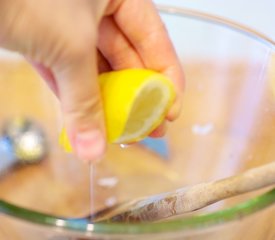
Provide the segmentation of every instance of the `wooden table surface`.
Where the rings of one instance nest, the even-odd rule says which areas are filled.
[[[170,126],[167,136],[170,156],[169,160],[162,159],[155,153],[139,145],[134,145],[122,150],[119,146],[110,145],[105,157],[96,167],[96,173],[92,181],[94,198],[92,204],[94,210],[118,202],[129,199],[170,190],[192,184],[222,178],[262,164],[266,162],[274,161],[275,147],[275,134],[271,134],[275,123],[275,108],[272,104],[274,99],[270,86],[262,85],[252,86],[248,84],[248,71],[251,75],[251,69],[241,63],[233,64],[228,70],[226,78],[219,78],[219,84],[213,85],[213,79],[217,77],[218,65],[200,62],[185,65],[186,77],[191,80],[183,100],[183,110],[180,119]],[[46,133],[50,148],[48,156],[40,164],[19,166],[10,170],[0,177],[0,198],[24,207],[43,212],[68,217],[81,217],[89,214],[91,205],[89,166],[62,151],[57,144],[58,131],[62,125],[62,119],[59,109],[58,101],[46,87],[44,83],[25,62],[6,62],[2,61],[0,65],[0,129],[4,122],[17,116],[26,116],[40,124]],[[189,237],[185,239],[275,239],[275,207],[273,206],[251,216],[221,227],[216,230],[205,232],[201,235]],[[23,227],[15,221],[0,214],[0,239],[7,240],[40,239],[55,239],[53,230],[43,236],[39,235],[32,227]],[[204,211],[214,210],[221,207],[231,205],[256,195],[263,191],[259,191],[213,205]],[[253,66],[255,76],[258,68]],[[230,96],[234,95],[238,96],[231,100]],[[224,99],[222,103],[217,99]],[[255,96],[249,99],[251,95]]]

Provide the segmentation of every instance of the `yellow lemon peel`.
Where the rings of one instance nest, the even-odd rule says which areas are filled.
[[[99,77],[100,88],[103,102],[107,137],[108,142],[113,143],[129,143],[138,141],[148,136],[165,118],[169,109],[173,103],[176,96],[172,82],[165,76],[155,71],[143,69],[125,69],[127,70],[114,71],[101,74]],[[72,148],[65,129],[62,129],[59,139],[59,143],[67,152],[71,152]]]

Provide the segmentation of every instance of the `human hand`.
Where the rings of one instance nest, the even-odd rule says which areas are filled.
[[[97,79],[98,72],[130,68],[146,68],[161,72],[169,77],[175,85],[178,96],[167,117],[168,121],[175,120],[180,110],[180,97],[183,87],[183,74],[177,57],[158,14],[152,2],[147,0],[14,0],[1,0],[0,5],[0,46],[19,52],[25,56],[37,69],[60,100],[66,128],[71,142],[79,158],[90,161],[98,159],[105,152],[105,133],[102,106]],[[165,124],[163,124],[150,135],[154,136],[161,136],[164,132]]]

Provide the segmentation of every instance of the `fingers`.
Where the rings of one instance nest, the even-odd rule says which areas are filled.
[[[167,120],[171,121],[175,120],[179,116],[181,108],[182,102],[182,98],[184,87],[184,82],[185,80],[183,71],[180,64],[178,64],[169,67],[163,71],[163,75],[164,74],[170,78],[175,83],[176,97],[174,101],[174,103],[170,109],[167,116],[166,117]]]
[[[124,0],[114,15],[114,19],[121,30],[136,50],[141,58],[146,68],[152,69],[166,74],[174,83],[177,94],[176,100],[167,117],[168,120],[174,120],[179,113],[180,109],[181,97],[184,85],[184,75],[174,49],[171,42],[152,1],[138,0]]]
[[[141,59],[138,54],[136,50],[132,47],[130,43],[117,26],[112,17],[104,17],[101,22],[99,26],[98,48],[102,54],[108,61],[112,68],[112,69],[116,70],[128,68],[143,68],[144,66]]]
[[[65,125],[74,150],[79,158],[85,161],[95,161],[100,159],[105,150],[105,134],[100,94],[97,79],[97,72],[95,63],[96,61],[96,48],[92,54],[83,54],[77,58],[72,57],[70,62],[65,65],[61,65],[54,69],[54,73],[56,78],[60,96],[61,104],[64,115]]]
[[[157,127],[149,136],[155,138],[163,137],[165,135],[167,128],[167,124],[165,121]]]
[[[96,82],[96,73],[87,60],[87,67],[83,63],[82,68],[78,69],[74,66],[68,66],[68,70],[57,72],[58,81],[57,82],[51,70],[38,63],[32,62],[32,64],[56,95],[56,96],[60,98],[65,116],[66,128],[69,133],[70,139],[79,158],[88,161],[98,160],[104,152],[105,148],[104,129],[102,124],[103,120],[101,109],[100,97],[98,88]],[[101,70],[107,70],[108,66],[102,57],[100,61]]]

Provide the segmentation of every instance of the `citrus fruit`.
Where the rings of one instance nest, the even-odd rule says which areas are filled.
[[[175,92],[171,81],[161,74],[152,70],[140,69],[125,69],[127,70],[114,71],[101,74],[99,77],[100,88],[103,102],[107,137],[108,142],[113,143],[130,143],[139,141],[149,135],[164,119],[170,107],[173,103],[175,98]],[[66,151],[71,151],[72,150],[65,130],[63,129],[60,135],[60,143]]]

